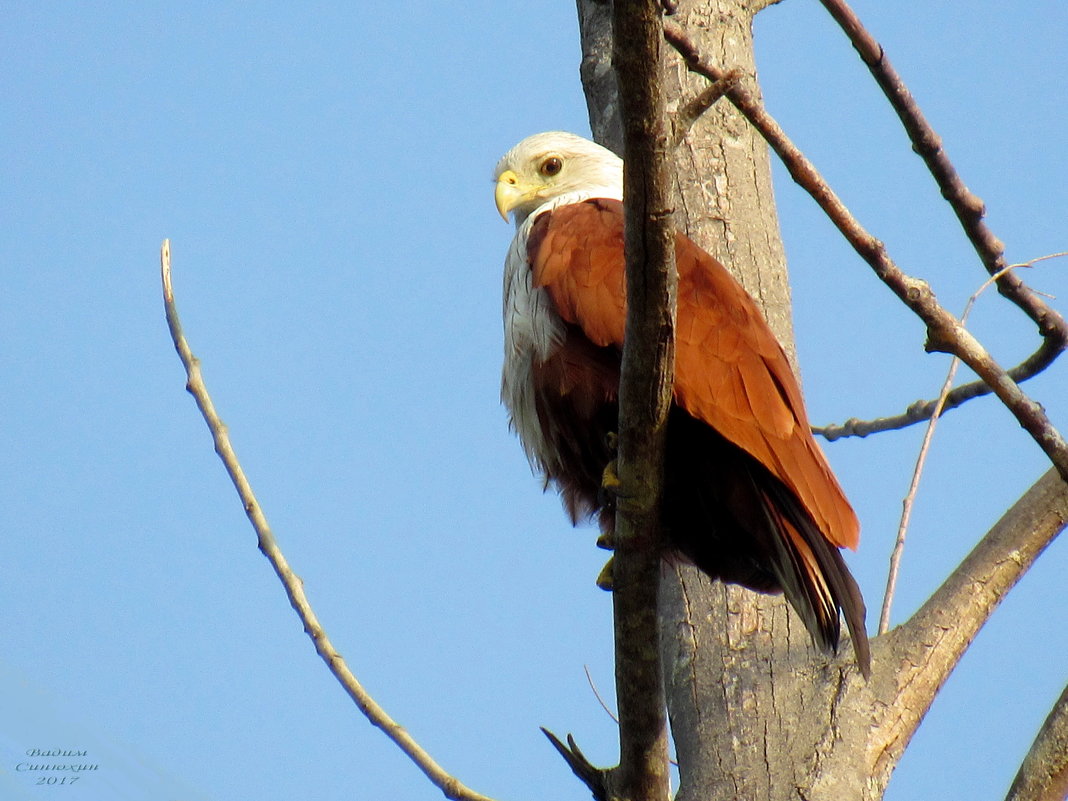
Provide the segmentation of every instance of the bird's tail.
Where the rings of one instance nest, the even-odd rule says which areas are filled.
[[[859,588],[846,566],[838,548],[829,543],[800,503],[785,487],[775,486],[769,487],[765,484],[760,490],[763,509],[769,524],[779,535],[770,538],[774,544],[773,568],[787,599],[803,620],[815,643],[826,652],[833,653],[837,650],[840,634],[840,614],[844,614],[859,668],[866,678],[870,673],[870,649],[865,627],[865,605]]]

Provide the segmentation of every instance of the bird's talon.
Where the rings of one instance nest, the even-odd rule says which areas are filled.
[[[622,485],[617,472],[617,463],[614,458],[606,466],[602,474],[601,487],[603,491],[613,494],[618,495]]]
[[[611,551],[615,549],[614,532],[604,531],[596,538],[596,546],[602,549]]]
[[[597,586],[603,590],[610,592],[614,590],[613,567],[614,557],[610,557],[601,570],[596,580]]]

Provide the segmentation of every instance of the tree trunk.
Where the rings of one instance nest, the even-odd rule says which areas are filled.
[[[829,664],[813,647],[805,627],[782,599],[711,581],[688,565],[665,565],[661,590],[661,639],[670,722],[680,769],[679,799],[792,799],[879,798],[887,776],[873,778],[863,766],[870,761],[851,751],[864,748],[867,738],[857,730],[872,725],[862,708],[835,710],[846,685],[862,684],[847,646],[840,661]],[[793,354],[788,278],[775,210],[767,145],[746,121],[725,99],[705,113],[676,151],[676,225],[731,269],[758,303],[788,353]],[[704,0],[684,4],[672,20],[684,29],[706,58],[725,68],[740,68],[755,90],[756,76],[752,44],[754,4],[733,0]],[[595,138],[620,151],[620,109],[611,62],[611,34],[608,7],[590,0],[578,0],[583,51],[582,74]],[[706,80],[688,73],[681,59],[668,50],[665,74],[669,113],[704,88]]]

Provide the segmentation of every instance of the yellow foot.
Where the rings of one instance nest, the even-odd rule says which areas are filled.
[[[605,531],[600,534],[596,540],[596,546],[602,549],[609,550],[614,550],[615,547],[614,542],[614,533]]]
[[[606,466],[602,474],[601,487],[602,492],[609,495],[618,495],[621,487],[621,482],[617,473],[617,463],[614,458]]]
[[[601,479],[600,496],[601,505],[608,505],[621,495],[621,482],[617,473],[618,465],[616,456],[618,447],[618,435],[614,432],[608,432],[606,436],[606,443],[608,450],[612,457],[603,470]]]
[[[613,570],[613,561],[614,557],[610,557],[601,570],[596,580],[597,586],[606,591],[611,591],[614,589]]]

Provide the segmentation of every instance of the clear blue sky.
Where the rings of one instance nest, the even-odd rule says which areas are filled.
[[[9,2],[0,25],[0,375],[0,570],[0,789],[5,798],[122,799],[435,799],[441,796],[352,706],[313,652],[248,526],[194,406],[166,332],[158,284],[158,244],[172,238],[177,296],[188,336],[274,530],[335,642],[369,690],[450,770],[476,789],[503,799],[588,797],[537,730],[573,731],[594,762],[612,762],[615,730],[587,687],[583,664],[611,697],[610,599],[592,584],[603,558],[589,530],[570,530],[555,498],[541,494],[498,404],[500,268],[512,232],[494,212],[489,173],[501,153],[526,134],[555,127],[587,134],[573,3],[540,4],[536,10],[496,2],[359,4],[86,4]],[[886,3],[856,3],[912,88],[1016,261],[1068,248],[1068,158],[1065,150],[1068,14],[1063,2]],[[929,280],[948,307],[959,310],[984,275],[858,59],[813,0],[790,0],[760,15],[758,61],[769,107],[904,268]],[[999,798],[1066,677],[1065,543],[1056,543],[1006,601],[946,687],[891,784],[890,800]],[[811,415],[818,422],[886,414],[936,390],[948,360],[922,352],[923,332],[780,171],[777,192],[792,274],[800,354]],[[943,421],[915,513],[895,618],[910,614],[996,517],[1047,468],[1039,451],[995,403],[985,400]],[[900,504],[921,432],[914,430],[826,447],[864,522],[862,550],[849,559],[873,609],[878,607]],[[13,767],[31,747],[87,749],[100,771],[67,788],[36,788]],[[974,329],[1008,363],[1034,348],[1032,328],[988,296],[974,314]],[[1068,426],[1066,366],[1027,386],[1062,427]],[[1068,310],[1068,262],[1057,261],[1026,276]]]

